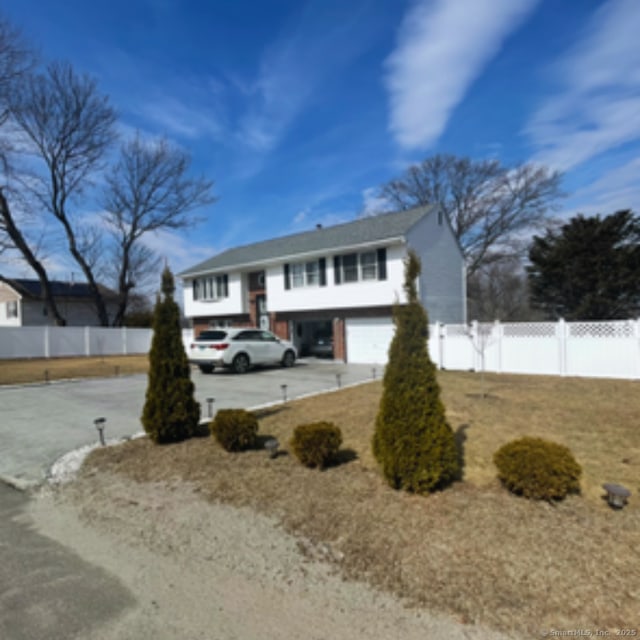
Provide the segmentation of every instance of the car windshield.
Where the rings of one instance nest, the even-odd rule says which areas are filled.
[[[222,340],[226,338],[227,332],[220,330],[207,330],[200,333],[200,334],[196,339],[196,341],[211,341]]]

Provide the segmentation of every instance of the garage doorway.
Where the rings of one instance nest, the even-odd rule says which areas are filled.
[[[388,360],[388,350],[395,332],[395,326],[391,317],[381,317],[379,318],[347,318],[346,323],[346,340],[347,362],[351,363],[372,364],[386,364]]]
[[[298,351],[299,357],[313,357],[329,359],[333,359],[334,355],[333,348],[333,324],[331,320],[315,320],[293,321],[293,341]]]

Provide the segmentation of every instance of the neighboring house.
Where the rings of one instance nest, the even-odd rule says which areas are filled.
[[[211,326],[261,326],[294,343],[304,356],[317,334],[330,332],[333,338],[335,358],[351,362],[386,363],[388,346],[393,335],[392,304],[406,301],[403,285],[404,273],[403,260],[411,247],[422,261],[422,273],[419,279],[419,296],[429,314],[430,322],[461,323],[466,321],[466,272],[462,253],[446,216],[434,208],[422,207],[407,211],[364,218],[348,223],[274,239],[227,250],[181,273],[184,284],[184,313],[193,324],[195,334]]]
[[[0,326],[31,326],[54,325],[55,321],[50,315],[43,298],[40,280],[30,279],[7,278],[0,276]],[[87,283],[50,281],[52,292],[60,313],[66,320],[68,326],[90,326],[99,324],[92,298]],[[115,300],[116,293],[101,286],[102,291]],[[115,303],[107,304],[110,317],[115,313]]]

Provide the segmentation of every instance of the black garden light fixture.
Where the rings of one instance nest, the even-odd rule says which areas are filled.
[[[104,436],[104,432],[106,420],[107,419],[103,417],[99,417],[94,420],[94,426],[98,432],[101,445],[105,446],[106,444]]]

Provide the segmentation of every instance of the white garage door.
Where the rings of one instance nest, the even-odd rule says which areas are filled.
[[[395,328],[391,318],[347,318],[346,323],[346,342],[347,362],[354,363],[386,364],[388,359],[388,349],[394,333]]]

